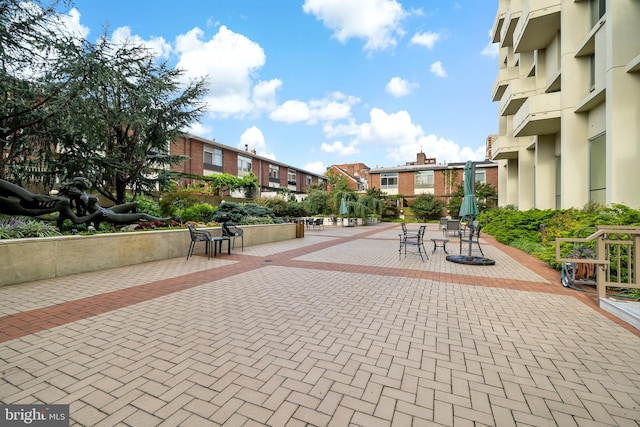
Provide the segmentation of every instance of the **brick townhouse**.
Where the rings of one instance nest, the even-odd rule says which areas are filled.
[[[326,178],[322,175],[317,174],[257,155],[255,150],[250,150],[248,146],[243,150],[228,146],[215,141],[192,135],[187,135],[178,139],[176,143],[171,145],[170,154],[187,156],[185,161],[172,167],[172,171],[203,176],[224,173],[239,177],[244,177],[251,171],[256,175],[260,194],[265,196],[275,192],[279,188],[287,188],[294,194],[300,196],[306,193],[307,189],[310,185],[317,185],[326,186],[327,182]]]

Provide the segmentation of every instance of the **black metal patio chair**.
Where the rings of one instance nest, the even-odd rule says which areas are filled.
[[[195,226],[189,224],[187,227],[189,231],[191,240],[187,255],[187,261],[192,255],[197,242],[205,242],[205,252],[209,259],[211,255],[211,245],[212,235],[208,231],[204,230],[197,230]]]
[[[421,225],[419,229],[417,234],[413,235],[406,233],[400,234],[399,260],[401,257],[404,248],[405,259],[407,252],[407,247],[414,248],[410,252],[418,253],[424,262],[424,256],[429,259],[428,255],[424,246],[424,236],[426,229],[426,225]]]
[[[224,222],[222,225],[222,236],[230,238],[233,238],[233,248],[235,248],[235,241],[236,237],[241,237],[242,253],[244,244],[243,241],[243,237],[244,233],[242,229],[232,224]]]

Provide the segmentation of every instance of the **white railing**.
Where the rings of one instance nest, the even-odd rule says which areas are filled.
[[[597,269],[597,290],[599,298],[605,298],[607,287],[640,289],[638,281],[638,263],[639,259],[638,250],[640,246],[640,227],[634,226],[606,226],[602,225],[596,227],[596,231],[588,237],[582,238],[556,238],[556,261],[564,263],[595,264]],[[573,243],[574,250],[577,245],[595,247],[595,258],[587,258],[563,257],[561,254],[567,243]],[[574,255],[575,250],[568,256]]]

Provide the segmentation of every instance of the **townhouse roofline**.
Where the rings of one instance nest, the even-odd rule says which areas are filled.
[[[457,169],[464,168],[466,162],[454,162],[446,164],[435,164],[403,165],[388,167],[378,167],[370,169],[370,173],[395,172],[406,172],[426,170],[438,170]],[[481,168],[494,167],[499,166],[497,162],[489,160],[482,161],[475,161],[475,168]]]
[[[214,139],[212,140],[199,136],[187,133],[181,135],[187,139],[193,139],[198,140],[210,146],[214,146],[238,153],[238,154],[247,155],[272,164],[289,168],[305,174],[311,175],[325,179],[328,179],[325,175],[308,171],[301,168],[284,163],[273,159],[258,155],[258,154],[246,149],[245,150],[230,146],[219,142]]]

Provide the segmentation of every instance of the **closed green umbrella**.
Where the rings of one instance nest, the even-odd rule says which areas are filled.
[[[471,161],[467,161],[464,170],[464,195],[459,213],[460,217],[468,222],[470,227],[469,238],[469,245],[468,256],[471,257],[472,245],[472,235],[474,231],[473,226],[471,223],[479,212],[478,209],[475,194],[475,163]]]
[[[471,221],[479,214],[475,194],[475,163],[471,161],[467,161],[464,170],[464,195],[459,213],[459,215],[463,220]]]
[[[344,216],[345,215],[348,213],[348,210],[345,198],[343,197],[341,200],[340,209],[339,214]]]

